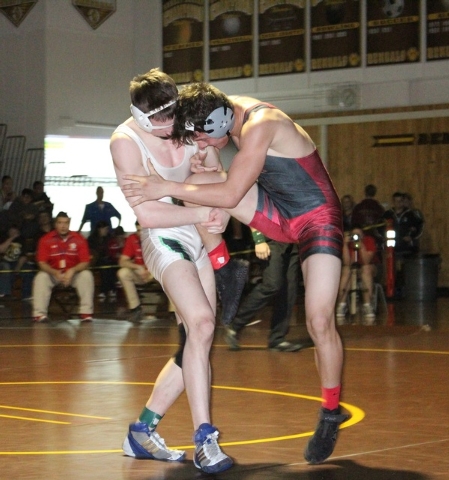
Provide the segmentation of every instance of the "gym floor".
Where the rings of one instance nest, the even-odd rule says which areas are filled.
[[[237,463],[232,469],[215,477],[226,479],[344,480],[403,479],[417,480],[449,478],[449,386],[449,298],[439,297],[434,303],[395,302],[383,307],[374,326],[347,324],[339,327],[345,347],[343,406],[353,417],[341,430],[334,454],[324,465],[310,466],[304,461],[302,452],[314,429],[320,404],[319,383],[315,368],[313,345],[295,353],[272,352],[266,348],[270,307],[261,312],[261,322],[246,329],[242,336],[242,350],[230,352],[223,339],[223,327],[217,328],[211,359],[213,370],[212,410],[214,424],[220,429],[220,445]],[[15,299],[0,303],[0,427],[2,434],[0,453],[0,478],[86,480],[176,480],[212,478],[199,472],[193,465],[192,425],[185,394],[171,409],[157,429],[169,446],[187,449],[187,460],[178,464],[133,459],[122,455],[121,446],[129,423],[135,420],[146,402],[157,374],[176,349],[177,331],[173,317],[154,312],[138,326],[123,319],[117,304],[97,304],[94,322],[82,325],[76,318],[70,319],[53,304],[52,323],[31,324],[30,306]],[[308,341],[301,300],[288,339]]]

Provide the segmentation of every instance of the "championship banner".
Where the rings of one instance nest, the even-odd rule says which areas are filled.
[[[92,29],[96,29],[110,17],[116,10],[116,0],[72,0],[72,4],[78,11]]]
[[[209,76],[211,81],[235,78],[249,77],[253,76],[252,42],[253,38],[252,31],[252,26],[254,9],[252,0],[209,0],[210,11],[209,34],[209,57],[210,69]]]
[[[420,0],[384,0],[367,2],[367,66],[391,64],[408,63],[419,61],[420,51]],[[437,3],[437,0],[430,3]]]
[[[360,51],[361,47],[361,13],[359,0],[312,0],[311,17],[311,71],[344,68],[352,68],[360,66],[361,55]]]
[[[305,0],[292,0],[281,3],[277,0],[259,0],[259,76],[301,72],[305,71]]]
[[[0,10],[5,16],[14,26],[18,27],[22,22],[30,11],[35,5],[39,0],[32,1],[20,0],[0,0]]]
[[[436,1],[427,1],[427,51],[426,60],[429,61],[445,59],[449,59],[449,0],[440,0]]]
[[[203,36],[204,14],[204,4],[203,0],[190,0],[187,2],[183,0],[163,0],[163,71],[168,74],[179,84],[194,82],[198,82],[204,80],[203,64],[203,52],[204,40]]]

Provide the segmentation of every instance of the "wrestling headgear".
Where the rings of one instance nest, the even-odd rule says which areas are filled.
[[[212,138],[222,138],[231,133],[229,133],[234,126],[235,118],[233,110],[226,106],[221,106],[211,112],[202,125],[194,125],[190,122],[186,122],[185,129],[192,131],[200,131],[205,133]]]
[[[173,126],[173,123],[169,125],[159,126],[153,126],[150,120],[150,117],[157,113],[174,104],[177,100],[175,99],[165,104],[146,113],[143,112],[137,107],[132,104],[130,106],[131,113],[137,125],[145,131],[150,133],[154,130],[158,130],[166,128]]]

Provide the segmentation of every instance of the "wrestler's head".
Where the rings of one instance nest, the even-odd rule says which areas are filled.
[[[144,74],[134,77],[130,84],[131,108],[131,113],[137,125],[146,132],[159,136],[166,136],[170,134],[173,126],[173,120],[178,92],[175,82],[171,77],[155,68]]]
[[[175,115],[175,122],[173,130],[172,137],[178,144],[205,141],[212,139],[208,144],[227,143],[227,139],[234,125],[235,118],[231,102],[224,93],[207,83],[194,83],[183,88],[179,94]],[[220,149],[222,145],[214,145]],[[226,142],[221,141],[217,141],[225,138]]]

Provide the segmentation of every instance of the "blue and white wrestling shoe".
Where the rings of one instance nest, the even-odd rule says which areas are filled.
[[[127,456],[133,457],[139,459],[150,459],[166,461],[182,461],[185,457],[185,451],[170,449],[165,444],[164,439],[159,436],[159,434],[154,431],[150,431],[147,424],[140,422],[129,424],[129,432],[124,441],[122,449]]]
[[[207,473],[217,473],[222,472],[232,467],[234,462],[230,457],[223,453],[217,441],[219,434],[218,430],[213,426],[207,423],[202,423],[194,435],[195,450],[194,459],[194,463],[197,468]]]

